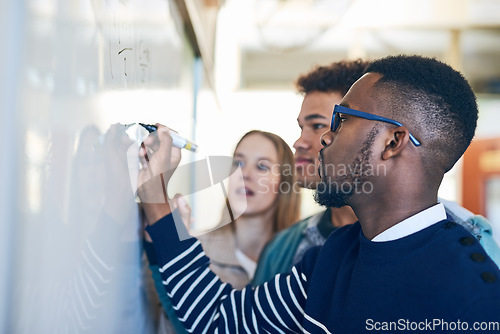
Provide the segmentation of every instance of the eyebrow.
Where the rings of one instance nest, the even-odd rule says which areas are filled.
[[[266,161],[273,162],[273,159],[272,159],[268,157],[258,157],[257,160],[260,161],[264,160]],[[235,159],[236,157],[241,158],[245,158],[247,157],[243,154],[239,153],[235,153],[234,155]]]
[[[306,121],[309,121],[315,119],[326,119],[328,118],[320,114],[312,114],[307,116],[303,119]],[[296,120],[299,122],[299,119]]]

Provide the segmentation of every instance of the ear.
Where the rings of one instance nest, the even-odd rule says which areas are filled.
[[[382,159],[387,160],[400,154],[409,142],[409,132],[407,128],[402,126],[395,128],[390,128],[388,131],[388,136],[386,140],[386,145],[382,154]]]

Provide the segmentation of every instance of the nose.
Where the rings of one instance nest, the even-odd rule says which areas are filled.
[[[323,133],[320,139],[322,146],[325,147],[331,144],[333,140],[333,133],[330,131],[326,131],[328,132]]]
[[[250,180],[252,175],[252,171],[250,169],[247,165],[243,165],[245,166],[241,166],[241,168],[243,180]]]
[[[311,141],[309,140],[307,135],[306,135],[303,130],[301,133],[301,136],[297,139],[293,145],[293,146],[296,151],[303,150],[309,150],[307,149],[311,148]]]

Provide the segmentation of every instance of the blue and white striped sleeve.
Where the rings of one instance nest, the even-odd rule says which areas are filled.
[[[304,317],[304,307],[307,297],[307,289],[308,283],[306,275],[294,266],[290,275],[278,275],[270,281],[260,286],[253,288],[249,285],[242,290],[235,290],[229,285],[220,281],[216,275],[209,270],[209,259],[205,255],[199,241],[193,238],[179,242],[172,215],[168,215],[154,225],[147,228],[148,232],[151,236],[158,258],[159,266],[164,285],[171,300],[178,317],[190,333],[303,333],[301,325]]]

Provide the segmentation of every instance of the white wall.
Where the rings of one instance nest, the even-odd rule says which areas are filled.
[[[15,262],[11,251],[15,241],[13,237],[16,230],[16,210],[11,209],[16,205],[17,186],[16,181],[18,175],[16,170],[19,154],[16,143],[18,122],[16,113],[11,111],[16,110],[18,103],[16,96],[18,82],[19,62],[22,52],[22,46],[18,38],[17,34],[23,31],[24,18],[24,7],[22,1],[2,1],[0,5],[0,42],[6,49],[0,53],[0,93],[0,143],[0,155],[3,157],[0,170],[0,217],[0,332],[6,333],[10,327],[12,314],[9,301],[13,298],[11,288],[13,280],[12,269]]]
[[[11,0],[0,3],[0,41],[4,47],[0,60],[2,75],[0,83],[2,154],[0,177],[2,188],[0,192],[0,332],[5,333],[53,333],[80,332],[103,333],[149,333],[153,331],[147,295],[148,291],[142,280],[144,275],[140,244],[141,240],[137,206],[129,178],[126,152],[131,144],[120,127],[112,127],[113,123],[158,122],[168,124],[189,137],[192,131],[193,91],[193,55],[184,37],[183,28],[178,15],[168,1],[152,0],[145,2],[138,0],[30,0],[25,2]]]

